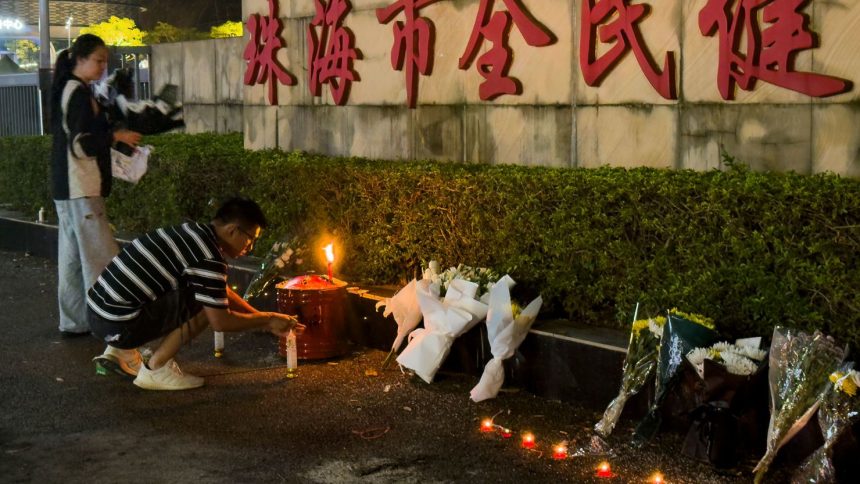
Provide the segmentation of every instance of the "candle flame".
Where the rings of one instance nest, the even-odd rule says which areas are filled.
[[[597,468],[602,472],[606,472],[610,471],[610,467],[609,463],[604,461],[605,462],[600,463],[599,467]]]
[[[325,252],[327,260],[330,264],[334,262],[333,247],[333,243],[331,243],[326,246],[323,249]]]
[[[662,474],[658,472],[657,472],[651,476],[650,482],[654,484],[663,484],[665,483],[664,478]]]

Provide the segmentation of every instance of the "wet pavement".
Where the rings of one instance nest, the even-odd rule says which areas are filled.
[[[117,375],[97,376],[90,359],[104,349],[94,337],[61,338],[57,330],[55,263],[15,252],[0,252],[0,332],[0,482],[300,482],[304,483],[571,482],[644,482],[659,469],[671,483],[751,482],[750,476],[719,476],[709,467],[679,455],[680,436],[665,433],[641,451],[627,446],[633,422],[622,421],[610,442],[618,455],[610,459],[616,479],[597,479],[594,470],[603,457],[590,456],[553,460],[551,445],[567,440],[572,451],[586,444],[599,414],[592,409],[541,398],[509,387],[495,399],[475,405],[468,397],[477,377],[442,373],[431,386],[396,369],[380,370],[384,352],[360,348],[337,360],[301,364],[298,378],[287,379],[283,361],[277,354],[277,339],[263,332],[229,335],[224,358],[215,359],[211,351],[211,333],[204,333],[176,358],[186,371],[206,377],[204,388],[180,392],[143,391]],[[479,432],[480,419],[494,416],[496,423],[513,431],[507,439],[499,431]],[[538,437],[534,450],[520,448],[520,434],[528,429]],[[778,468],[770,482],[785,480]]]

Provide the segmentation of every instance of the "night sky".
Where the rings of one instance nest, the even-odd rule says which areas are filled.
[[[242,0],[145,0],[140,3],[147,9],[141,16],[138,27],[149,31],[158,21],[165,22],[180,27],[193,27],[201,30],[208,31],[210,27],[221,24],[228,20],[237,21],[242,20]]]

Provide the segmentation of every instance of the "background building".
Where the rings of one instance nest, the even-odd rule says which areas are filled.
[[[51,0],[49,5],[50,23],[50,32],[52,53],[66,48],[77,35],[82,27],[108,20],[111,16],[126,17],[138,21],[144,9],[145,0]],[[25,55],[27,50],[18,41],[29,41],[38,46],[39,42],[39,0],[0,0],[0,55],[15,60],[25,71],[35,70],[39,66],[31,66],[33,60]]]

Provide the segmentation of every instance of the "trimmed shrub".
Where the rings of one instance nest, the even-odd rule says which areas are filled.
[[[769,337],[776,323],[809,330],[819,329],[857,347],[860,342],[860,269],[857,255],[860,248],[860,181],[827,174],[811,176],[751,172],[735,166],[727,171],[694,172],[641,168],[559,169],[335,158],[298,152],[244,151],[241,135],[162,135],[145,140],[155,146],[149,172],[135,188],[118,181],[109,202],[111,220],[123,231],[137,233],[186,218],[203,220],[213,213],[208,200],[238,193],[252,197],[262,205],[272,225],[258,249],[262,253],[278,236],[299,235],[315,248],[331,236],[339,242],[338,273],[354,281],[381,284],[401,284],[420,272],[421,265],[434,258],[444,265],[464,264],[491,267],[513,275],[524,300],[539,292],[545,297],[547,313],[598,325],[627,327],[636,301],[641,302],[640,315],[655,315],[672,306],[712,316],[726,337],[758,335]],[[31,211],[41,205],[50,206],[44,185],[49,144],[44,138],[0,139],[0,200]],[[317,269],[323,270],[321,252]]]

